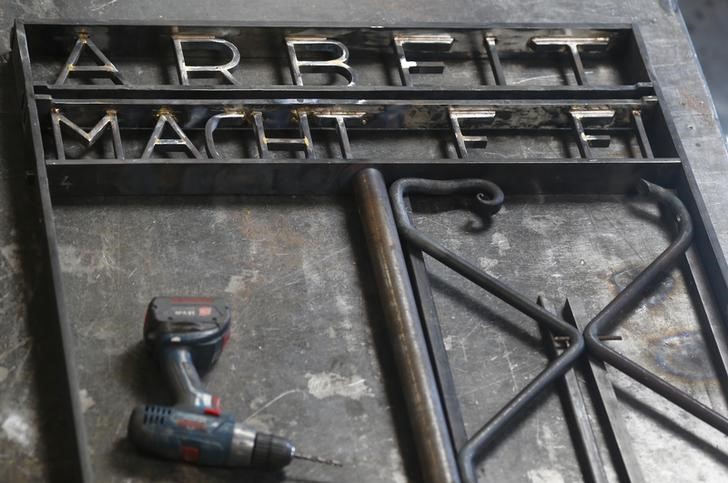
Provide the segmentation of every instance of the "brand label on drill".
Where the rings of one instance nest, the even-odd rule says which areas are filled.
[[[192,317],[196,316],[196,310],[193,308],[177,308],[173,311],[175,316],[180,317]]]
[[[190,430],[195,430],[204,431],[207,429],[207,425],[203,422],[198,421],[190,419],[180,419],[176,421],[176,425]]]

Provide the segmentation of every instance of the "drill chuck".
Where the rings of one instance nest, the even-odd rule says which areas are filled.
[[[233,418],[227,415],[218,416],[185,411],[172,407],[153,405],[145,405],[135,408],[129,421],[128,434],[133,443],[143,451],[164,458],[208,466],[239,467],[253,467],[271,469],[279,469],[289,464],[294,457],[295,449],[289,440],[273,435],[258,432],[249,427],[235,422]]]

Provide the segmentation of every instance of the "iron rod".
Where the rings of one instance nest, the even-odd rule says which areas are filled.
[[[429,276],[422,251],[405,242],[405,248],[408,258],[409,267],[412,278],[412,282],[431,356],[442,399],[443,405],[451,436],[455,449],[459,451],[467,441],[467,436],[446,348],[443,339],[437,308],[434,301]]]
[[[580,332],[500,281],[417,230],[411,221],[403,199],[410,191],[433,195],[450,195],[460,193],[476,194],[482,214],[488,216],[498,212],[503,202],[503,193],[498,186],[486,180],[472,179],[448,181],[409,178],[397,180],[389,190],[399,233],[411,243],[466,278],[527,315],[561,334],[570,336],[573,342],[560,357],[553,361],[477,432],[459,452],[458,458],[463,481],[473,483],[477,481],[475,462],[499,434],[552,383],[570,368],[584,349],[584,343]]]
[[[620,480],[625,483],[641,483],[645,481],[641,468],[632,447],[632,439],[625,425],[619,402],[609,376],[610,368],[595,358],[589,356],[586,373],[595,407],[600,415],[600,422]],[[568,318],[572,320],[577,328],[583,332],[586,326],[586,316],[581,305],[575,307],[576,302],[567,298],[565,309]]]
[[[354,189],[363,225],[372,265],[392,343],[393,350],[407,408],[414,442],[421,465],[423,479],[433,483],[455,483],[460,481],[453,446],[449,436],[447,425],[415,301],[383,176],[375,169],[369,168],[361,171],[355,176]]]
[[[728,435],[728,419],[661,378],[617,352],[599,339],[599,335],[610,330],[634,305],[652,285],[669,271],[683,255],[692,241],[693,230],[690,215],[680,200],[670,191],[648,182],[643,182],[643,188],[670,210],[678,226],[678,234],[669,246],[608,305],[589,323],[584,332],[585,338],[590,352],[644,385],[723,433]]]
[[[573,424],[573,435],[576,436],[575,447],[585,480],[592,483],[605,483],[609,481],[604,470],[604,466],[589,416],[586,409],[586,405],[575,370],[571,368],[558,383],[567,420]],[[540,330],[546,353],[550,360],[556,359],[559,355],[560,347],[549,329],[540,324]],[[538,296],[538,304],[553,314],[558,315],[552,303],[543,296]]]

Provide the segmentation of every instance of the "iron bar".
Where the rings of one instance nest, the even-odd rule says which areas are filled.
[[[485,35],[485,45],[491,67],[494,77],[496,85],[506,85],[506,81],[497,46],[497,41],[496,37]]]
[[[611,368],[589,354],[585,372],[591,389],[590,393],[595,406],[600,416],[600,423],[609,447],[610,453],[614,461],[616,470],[620,480],[626,483],[643,483],[645,480],[632,446],[632,439],[625,425],[624,418],[613,386],[610,377]],[[567,298],[564,311],[566,320],[571,321],[582,333],[586,327],[586,316],[579,302]]]
[[[433,363],[433,367],[440,391],[451,437],[456,451],[460,450],[467,441],[467,436],[454,381],[442,334],[439,318],[432,291],[429,276],[422,251],[405,241],[404,245],[413,287],[430,353]]]
[[[563,160],[505,160],[500,158],[459,160],[387,159],[378,160],[360,159],[350,164],[334,159],[303,160],[299,159],[176,159],[154,158],[146,160],[83,159],[47,162],[50,187],[55,197],[86,195],[222,194],[266,194],[271,195],[348,194],[355,172],[362,167],[373,167],[381,171],[387,181],[393,181],[404,174],[427,177],[452,178],[476,176],[486,171],[491,179],[513,194],[625,194],[631,190],[635,179],[646,177],[669,184],[680,168],[679,160],[663,159],[652,161],[617,159],[601,159],[587,164],[578,158]]]
[[[601,359],[672,402],[701,420],[728,435],[728,419],[626,357],[620,354],[599,339],[599,335],[612,329],[625,314],[655,282],[666,275],[668,271],[674,268],[676,263],[689,247],[692,240],[693,230],[690,215],[678,197],[668,190],[647,182],[642,182],[642,189],[655,198],[670,211],[678,227],[678,233],[670,245],[607,306],[587,325],[584,334],[590,353]]]
[[[472,483],[477,480],[475,464],[490,443],[546,388],[569,369],[584,349],[584,342],[580,332],[500,281],[494,278],[416,229],[410,220],[404,200],[408,193],[418,193],[432,195],[475,194],[482,216],[491,216],[499,210],[503,202],[503,193],[498,186],[488,181],[478,179],[445,181],[408,178],[399,180],[391,186],[390,191],[395,219],[400,233],[407,241],[471,281],[540,323],[560,334],[571,336],[572,344],[555,360],[550,362],[546,369],[530,382],[476,433],[460,451],[458,457],[463,481]]]
[[[683,272],[686,278],[686,284],[692,296],[698,315],[698,319],[702,322],[701,326],[702,332],[706,340],[706,345],[709,350],[713,360],[717,378],[726,401],[728,401],[728,332],[722,321],[717,307],[710,290],[710,286],[705,273],[700,264],[695,248],[691,247],[685,252],[684,268]]]
[[[58,340],[62,350],[62,370],[65,375],[66,395],[71,415],[64,415],[72,420],[71,434],[66,440],[71,447],[76,460],[71,463],[75,473],[70,477],[81,482],[89,482],[93,480],[91,457],[89,452],[87,431],[82,409],[78,371],[75,356],[74,337],[71,325],[67,315],[56,229],[48,177],[44,160],[42,140],[38,128],[40,122],[34,104],[34,96],[31,84],[31,66],[24,28],[16,28],[14,32],[15,47],[13,55],[16,73],[20,77],[24,101],[28,107],[23,120],[25,125],[37,127],[29,132],[35,164],[35,183],[39,200],[40,218],[43,228],[44,249],[42,253],[49,271],[50,291],[48,301],[51,306],[51,324],[55,324]]]
[[[573,425],[573,433],[576,437],[575,446],[585,480],[592,483],[605,483],[609,481],[605,472],[604,466],[594,432],[592,428],[592,424],[586,409],[586,405],[575,370],[571,368],[558,383],[567,420]],[[560,346],[549,329],[540,324],[540,329],[545,350],[550,360],[556,359],[560,352]],[[551,301],[539,295],[537,303],[545,309],[555,315],[559,315]]]
[[[436,381],[433,372],[414,296],[408,275],[384,180],[380,172],[370,168],[360,171],[355,177],[354,188],[381,302],[387,324],[410,421],[410,426],[425,480],[434,483],[460,482],[456,461]]]
[[[642,116],[642,112],[639,110],[633,110],[633,116],[636,130],[637,134],[637,138],[641,152],[642,158],[655,158],[650,144],[649,138],[647,134]]]

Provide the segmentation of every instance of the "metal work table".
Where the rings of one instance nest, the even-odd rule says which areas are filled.
[[[98,481],[376,481],[417,481],[419,477],[399,386],[382,375],[395,371],[354,200],[347,197],[199,197],[179,199],[105,198],[91,207],[78,202],[61,203],[55,210],[69,319],[73,321],[83,404],[95,473]],[[653,66],[722,245],[728,246],[728,199],[725,195],[728,157],[708,94],[679,13],[670,0],[486,2],[297,2],[215,2],[214,7],[194,2],[113,2],[3,2],[0,53],[9,49],[9,28],[15,17],[114,19],[305,20],[392,24],[399,22],[634,22],[639,25]],[[628,202],[618,197],[510,197],[489,227],[480,226],[472,214],[448,203],[415,204],[418,226],[525,293],[544,296],[560,309],[567,296],[575,319],[586,322],[669,242],[654,205]],[[142,458],[124,438],[130,409],[144,400],[164,403],[169,396],[155,365],[140,343],[144,308],[153,295],[177,292],[223,294],[231,301],[234,317],[233,342],[204,383],[222,397],[224,407],[257,428],[288,435],[305,451],[341,459],[346,469],[326,468],[296,461],[282,476],[203,469]],[[25,179],[29,168],[10,67],[0,60],[0,262],[0,313],[4,330],[0,339],[0,481],[62,480],[68,456],[62,440],[69,423],[61,417],[56,347],[43,328],[47,289],[37,255],[40,243],[32,193]],[[537,325],[437,263],[427,260],[466,428],[472,432],[547,363]],[[611,374],[627,430],[646,481],[724,481],[728,476],[728,439],[616,371]],[[676,270],[619,328],[619,349],[683,390],[724,414],[728,411],[719,383],[705,353],[684,274]],[[483,466],[489,481],[576,482],[582,478],[557,393],[553,391],[491,450]]]

